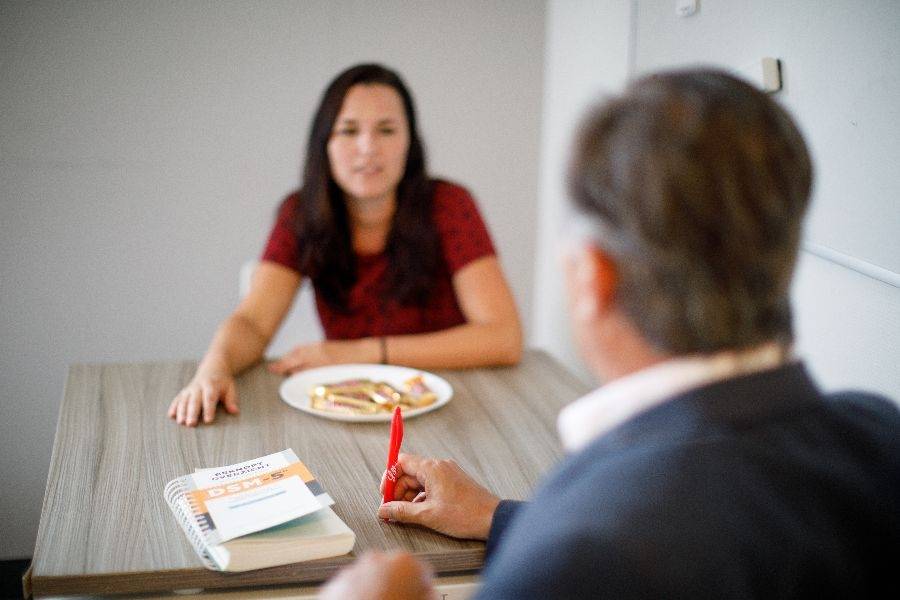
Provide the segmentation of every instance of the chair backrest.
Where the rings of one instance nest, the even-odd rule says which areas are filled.
[[[314,292],[311,283],[305,277],[289,312],[266,351],[266,356],[275,357],[283,355],[295,346],[322,340],[324,336],[315,306]],[[249,260],[242,265],[239,272],[239,290],[240,298],[244,298],[249,292],[254,272],[260,261],[255,260]]]
[[[255,260],[248,260],[242,265],[239,272],[239,296],[242,300],[249,292],[253,274],[260,261]]]

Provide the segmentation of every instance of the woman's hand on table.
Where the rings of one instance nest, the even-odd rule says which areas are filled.
[[[196,426],[201,421],[208,424],[214,420],[217,404],[221,402],[227,412],[234,415],[239,412],[237,391],[234,378],[226,369],[205,369],[201,367],[189,384],[182,389],[174,398],[168,410],[168,417],[175,420],[179,424],[191,427]]]
[[[494,513],[500,500],[485,488],[476,482],[452,460],[437,460],[409,454],[400,454],[397,463],[397,479],[394,492],[395,500],[381,505],[378,511],[378,517],[391,521],[421,525],[456,538],[487,540]],[[383,474],[381,487],[383,493],[385,478]]]
[[[404,551],[387,553],[370,552],[365,554],[350,566],[342,570],[323,587],[318,596],[319,600],[342,600],[346,599],[365,600],[380,600],[433,599],[437,597],[432,582],[432,573],[431,568]]]
[[[335,364],[356,363],[378,363],[381,359],[380,341],[376,338],[363,338],[354,340],[327,340],[295,347],[268,367],[271,372],[286,376],[302,370]]]

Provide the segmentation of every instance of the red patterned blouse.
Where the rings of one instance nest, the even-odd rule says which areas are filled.
[[[491,237],[472,197],[463,187],[437,179],[434,186],[434,217],[443,259],[433,292],[425,306],[403,305],[394,300],[383,304],[375,291],[379,289],[387,274],[388,260],[384,252],[372,255],[357,255],[357,280],[349,296],[347,313],[339,312],[331,308],[316,290],[316,306],[327,339],[351,339],[374,336],[410,334],[436,331],[465,323],[465,318],[460,310],[452,284],[452,275],[475,259],[496,254]],[[282,205],[260,260],[275,262],[299,272],[298,263],[298,244],[291,223],[300,201],[298,193],[293,193]]]

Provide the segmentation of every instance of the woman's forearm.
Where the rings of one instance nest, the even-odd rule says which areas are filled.
[[[388,336],[386,340],[387,363],[426,369],[455,368],[465,368],[498,365],[511,365],[519,362],[522,352],[522,334],[517,322],[512,323],[470,323],[431,333],[408,335]]]
[[[252,321],[236,312],[223,322],[217,331],[207,351],[198,368],[198,372],[206,370],[217,371],[225,371],[231,375],[236,375],[262,358],[270,339],[254,325]]]

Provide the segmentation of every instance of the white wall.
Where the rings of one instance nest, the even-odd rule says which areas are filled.
[[[0,559],[31,555],[67,364],[78,362],[156,360],[200,357],[216,325],[237,302],[239,266],[259,254],[278,200],[298,183],[301,155],[311,113],[324,86],[340,70],[358,61],[383,61],[403,73],[415,95],[433,172],[466,183],[479,199],[524,316],[531,313],[545,4],[539,0],[420,2],[350,0],[287,2],[82,2],[3,1],[0,5],[0,399]]]
[[[876,279],[803,251],[793,291],[798,351],[827,389],[858,387],[882,392],[900,402],[900,231],[900,173],[897,169],[900,146],[900,4],[894,0],[779,1],[702,0],[699,12],[689,18],[678,18],[671,0],[640,0],[636,16],[635,65],[637,74],[671,66],[702,63],[736,70],[767,55],[782,60],[784,88],[774,96],[790,110],[806,136],[816,166],[816,183],[805,235],[807,248],[824,248],[827,253],[881,277]]]
[[[618,0],[551,0],[547,6],[546,45],[542,131],[539,214],[534,296],[534,344],[547,350],[587,381],[592,377],[583,366],[573,347],[566,309],[561,256],[566,234],[565,225],[571,213],[568,206],[564,177],[572,135],[585,109],[603,95],[621,91],[628,76],[631,7],[629,2]]]
[[[842,260],[839,264],[803,251],[793,291],[797,333],[797,349],[826,389],[857,387],[883,392],[900,402],[900,229],[900,175],[896,167],[900,146],[900,5],[894,0],[858,1],[701,0],[699,12],[688,18],[677,17],[674,0],[646,0],[591,2],[556,0],[548,3],[539,239],[535,292],[535,341],[572,365],[574,355],[565,321],[559,316],[564,300],[552,251],[566,213],[559,206],[563,193],[561,168],[574,119],[593,92],[620,90],[626,78],[667,67],[704,64],[739,70],[767,55],[783,60],[784,89],[776,95],[796,117],[808,140],[817,169],[817,181],[805,239],[807,247]],[[845,267],[845,263],[879,278],[874,278]]]

